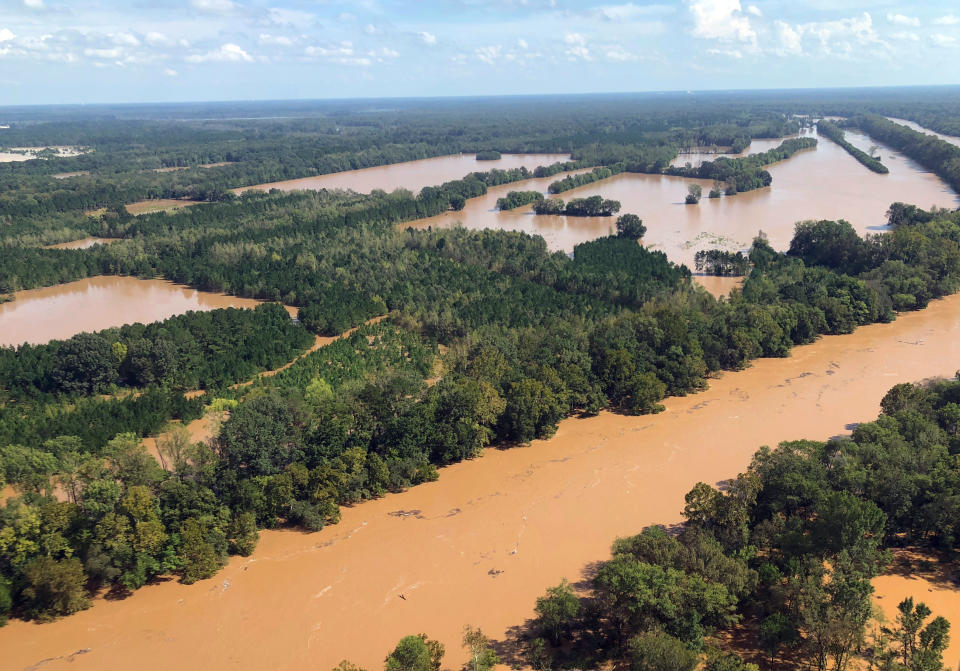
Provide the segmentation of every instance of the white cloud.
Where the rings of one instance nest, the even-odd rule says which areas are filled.
[[[528,48],[528,44],[526,40],[522,38],[521,38],[517,40],[517,45],[520,49],[524,49],[524,50]]]
[[[625,62],[637,60],[638,58],[636,54],[627,51],[618,45],[607,49],[605,53],[605,56],[608,60],[616,62]]]
[[[425,31],[417,34],[421,42],[427,45],[436,45],[437,39],[435,35]]]
[[[957,46],[958,42],[956,37],[951,35],[937,34],[932,34],[931,39],[935,45],[942,47],[952,47]]]
[[[275,46],[283,46],[288,47],[293,45],[294,41],[289,37],[262,33],[258,37],[258,43],[262,45]]]
[[[721,49],[711,48],[707,50],[708,54],[719,56],[723,56],[736,59],[740,59],[743,58],[743,53],[738,49]]]
[[[150,31],[144,37],[144,41],[151,46],[172,46],[177,42],[163,33],[154,31]]]
[[[10,41],[16,37],[16,36],[13,32],[6,28],[0,28],[0,42]]]
[[[955,25],[960,23],[960,17],[950,14],[938,18],[933,21],[934,24],[939,25]]]
[[[784,54],[797,55],[802,53],[802,39],[800,33],[791,26],[783,21],[777,20],[775,23],[779,45],[778,52]]]
[[[97,49],[89,48],[84,50],[84,55],[90,57],[104,59],[119,59],[123,53],[121,49],[117,48],[107,49]]]
[[[919,41],[919,37],[916,33],[905,31],[899,31],[890,35],[894,39],[902,41],[911,41],[915,42]]]
[[[894,24],[903,26],[916,27],[920,25],[920,20],[916,17],[908,16],[901,14],[893,14],[887,13],[887,20]]]
[[[497,60],[500,58],[502,51],[502,45],[498,45],[494,46],[488,46],[477,48],[475,52],[476,57],[481,61],[490,65],[495,65]]]
[[[749,5],[746,9],[747,13],[753,16],[760,17],[762,16],[762,11],[755,5]]]
[[[567,33],[564,38],[564,42],[570,47],[565,50],[565,54],[572,59],[579,59],[588,61],[593,60],[585,39],[580,33]]]
[[[235,8],[235,4],[230,0],[191,0],[190,4],[193,8],[203,12],[216,13],[225,13],[230,12]]]
[[[43,0],[23,0],[23,5],[28,8],[33,9],[44,9],[44,4]]]
[[[140,42],[134,35],[127,33],[118,33],[110,36],[112,40],[116,45],[135,47],[140,46]]]
[[[163,70],[165,75],[170,77],[174,77],[178,76],[178,72],[177,71],[170,68],[167,68]]]
[[[723,40],[736,40],[744,42],[755,42],[756,34],[748,17],[742,12],[740,0],[689,0],[689,7],[694,19],[693,35],[698,37]]]
[[[664,4],[642,5],[637,5],[631,2],[625,4],[601,6],[593,9],[591,13],[600,18],[614,22],[620,22],[636,20],[642,18],[667,14],[675,12],[672,6]]]
[[[864,47],[877,47],[884,50],[889,50],[890,46],[878,36],[873,26],[872,17],[865,11],[861,16],[829,21],[815,22],[793,25],[780,21],[775,22],[780,46],[773,51],[782,55],[795,55],[808,51],[803,47],[807,41],[813,42],[821,56],[851,56],[856,52],[862,52]]]
[[[253,58],[244,50],[238,45],[231,43],[226,43],[219,48],[208,52],[205,54],[195,54],[187,57],[186,60],[192,63],[215,62],[252,62]]]
[[[267,15],[267,22],[279,26],[304,26],[313,24],[317,17],[312,13],[301,11],[275,7],[268,10]]]

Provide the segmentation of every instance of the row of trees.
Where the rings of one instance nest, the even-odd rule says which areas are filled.
[[[248,379],[257,372],[282,365],[307,348],[314,339],[305,329],[294,324],[284,307],[278,304],[265,304],[250,310],[230,308],[211,311],[191,312],[147,325],[133,324],[94,333],[82,333],[64,341],[52,341],[48,344],[0,348],[0,399],[45,400],[48,394],[87,395],[106,393],[119,387],[143,387],[158,385],[180,390],[217,388]]]
[[[495,206],[501,211],[514,209],[544,199],[544,195],[538,191],[509,191],[507,195],[498,199]]]
[[[883,413],[875,422],[860,424],[849,439],[783,442],[776,449],[760,448],[748,471],[725,484],[723,491],[701,482],[686,495],[685,524],[678,535],[669,535],[657,526],[613,543],[613,558],[601,564],[578,595],[565,580],[537,600],[533,639],[528,646],[528,661],[537,668],[566,667],[589,668],[623,660],[634,670],[667,671],[694,670],[707,652],[706,669],[756,669],[735,656],[710,649],[710,636],[738,625],[750,634],[773,666],[798,660],[819,671],[852,669],[856,657],[866,654],[873,668],[936,671],[944,669],[942,656],[949,642],[950,623],[910,597],[901,602],[892,628],[870,637],[872,580],[891,560],[887,548],[908,543],[938,549],[954,548],[959,537],[950,499],[960,493],[960,478],[949,466],[958,447],[957,426],[960,419],[960,379],[921,387],[903,383],[890,390],[881,402]]]
[[[840,146],[867,168],[879,174],[889,174],[889,169],[876,158],[850,144],[845,138],[843,129],[827,119],[822,119],[816,123],[818,134],[828,138]]]
[[[605,199],[598,195],[582,198],[575,198],[566,203],[560,199],[534,199],[533,212],[538,215],[559,215],[589,217],[604,216],[611,216],[620,211],[621,205],[619,201],[609,199]]]
[[[787,159],[799,151],[815,147],[817,143],[817,139],[806,137],[786,139],[777,148],[739,158],[720,157],[714,161],[706,161],[695,167],[682,167],[670,166],[665,171],[668,175],[709,179],[726,184],[725,195],[735,195],[736,193],[765,187],[771,184],[772,178],[763,166]]]
[[[750,260],[740,252],[732,252],[716,249],[696,251],[695,258],[695,268],[697,272],[717,276],[743,276],[750,270]]]

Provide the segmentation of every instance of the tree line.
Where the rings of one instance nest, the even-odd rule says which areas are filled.
[[[889,170],[881,161],[871,156],[865,152],[855,147],[847,141],[844,136],[844,131],[838,126],[832,122],[825,119],[822,119],[817,122],[817,133],[828,138],[840,146],[867,168],[879,174],[888,174]]]

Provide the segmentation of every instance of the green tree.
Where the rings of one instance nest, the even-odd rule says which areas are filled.
[[[687,195],[685,199],[685,204],[698,204],[702,196],[702,186],[694,183],[695,184],[689,184],[687,190]]]
[[[538,615],[537,626],[542,633],[550,640],[553,645],[559,645],[574,625],[580,611],[580,602],[565,578],[560,584],[554,587],[548,588],[546,596],[537,598],[535,609]]]
[[[407,636],[400,640],[392,653],[388,655],[385,661],[385,671],[439,671],[445,647],[437,641],[429,639],[425,634]]]
[[[690,649],[680,640],[660,631],[648,631],[640,634],[630,639],[628,646],[628,657],[631,671],[692,671],[697,666],[698,658],[697,653]]]
[[[912,597],[907,597],[898,606],[897,627],[890,632],[892,639],[899,644],[899,650],[894,653],[906,671],[940,671],[944,668],[942,657],[949,643],[949,634],[950,624],[942,615],[923,625],[932,612],[923,602],[915,604]]]
[[[485,636],[480,628],[474,628],[468,625],[464,629],[462,642],[469,655],[467,666],[470,671],[488,671],[499,663],[499,658],[491,646],[489,639]]]
[[[647,230],[639,216],[632,214],[625,214],[618,217],[616,224],[617,236],[633,240],[638,240],[642,239]]]
[[[81,561],[73,556],[59,561],[43,555],[24,566],[23,575],[26,585],[22,592],[27,613],[32,617],[44,620],[61,615],[67,615],[90,607],[85,587],[86,578]]]
[[[186,584],[191,584],[199,580],[209,578],[216,574],[221,566],[221,560],[214,545],[207,540],[207,531],[201,522],[193,518],[187,518],[181,528],[181,535],[180,558],[182,562],[181,581]]]

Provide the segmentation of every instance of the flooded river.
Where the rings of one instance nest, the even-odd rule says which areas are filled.
[[[401,188],[416,192],[426,186],[438,186],[445,182],[460,179],[471,172],[498,169],[504,170],[525,167],[532,171],[536,167],[569,160],[569,154],[503,154],[499,160],[477,161],[474,154],[460,154],[321,175],[317,176],[263,184],[235,189],[235,194],[252,189],[267,191],[274,188],[286,191],[298,190],[341,189],[364,193],[379,189],[389,192]]]
[[[856,133],[848,133],[851,143],[876,145],[891,174],[881,175],[868,170],[839,146],[822,137],[816,149],[801,151],[788,160],[767,167],[773,178],[772,187],[716,199],[703,198],[698,206],[688,206],[683,203],[688,183],[701,183],[705,195],[713,184],[708,181],[649,174],[623,174],[558,195],[565,200],[596,195],[621,201],[622,212],[640,215],[648,229],[644,241],[647,246],[664,251],[672,260],[692,266],[694,254],[701,249],[719,248],[734,251],[748,247],[756,233],[763,229],[776,249],[788,248],[796,222],[805,219],[848,219],[861,234],[881,231],[891,202],[901,201],[922,206],[958,207],[960,199],[941,179],[897,152]],[[546,190],[555,177],[492,188],[485,196],[469,200],[462,212],[450,212],[416,222],[414,227],[449,226],[459,222],[470,229],[497,228],[542,235],[552,249],[571,251],[576,244],[608,234],[615,225],[615,217],[594,217],[534,216],[529,206],[505,212],[495,210],[496,200],[511,190]]]
[[[960,137],[942,134],[922,126],[912,121],[891,117],[886,117],[891,121],[906,126],[911,129],[925,134],[932,135],[951,144],[960,147]]]
[[[465,661],[459,642],[464,624],[473,624],[497,639],[532,616],[535,599],[565,576],[576,581],[588,564],[608,557],[611,540],[653,523],[680,522],[684,494],[698,481],[717,483],[745,469],[758,446],[796,438],[823,439],[849,431],[851,423],[874,420],[884,391],[896,383],[952,373],[960,366],[960,296],[953,296],[888,324],[863,327],[853,335],[826,337],[813,345],[797,348],[791,358],[762,360],[746,371],[724,375],[702,393],[666,401],[667,411],[657,416],[629,417],[604,413],[594,418],[564,420],[554,438],[511,450],[488,450],[482,458],[443,469],[439,481],[343,510],[342,522],[317,534],[267,530],[251,558],[236,558],[216,577],[188,587],[171,582],[149,586],[122,601],[97,600],[92,609],[44,626],[14,620],[0,632],[6,667],[21,670],[44,660],[44,669],[98,669],[329,669],[346,657],[368,669],[379,669],[385,655],[402,635],[425,632],[447,645],[446,669]]]
[[[14,301],[0,304],[0,346],[15,346],[26,342],[34,344],[45,343],[52,339],[64,339],[85,331],[94,331],[136,322],[150,323],[192,310],[210,310],[227,307],[253,308],[262,301],[203,292],[162,280],[143,280],[131,277],[101,276],[46,288],[16,292]]]

